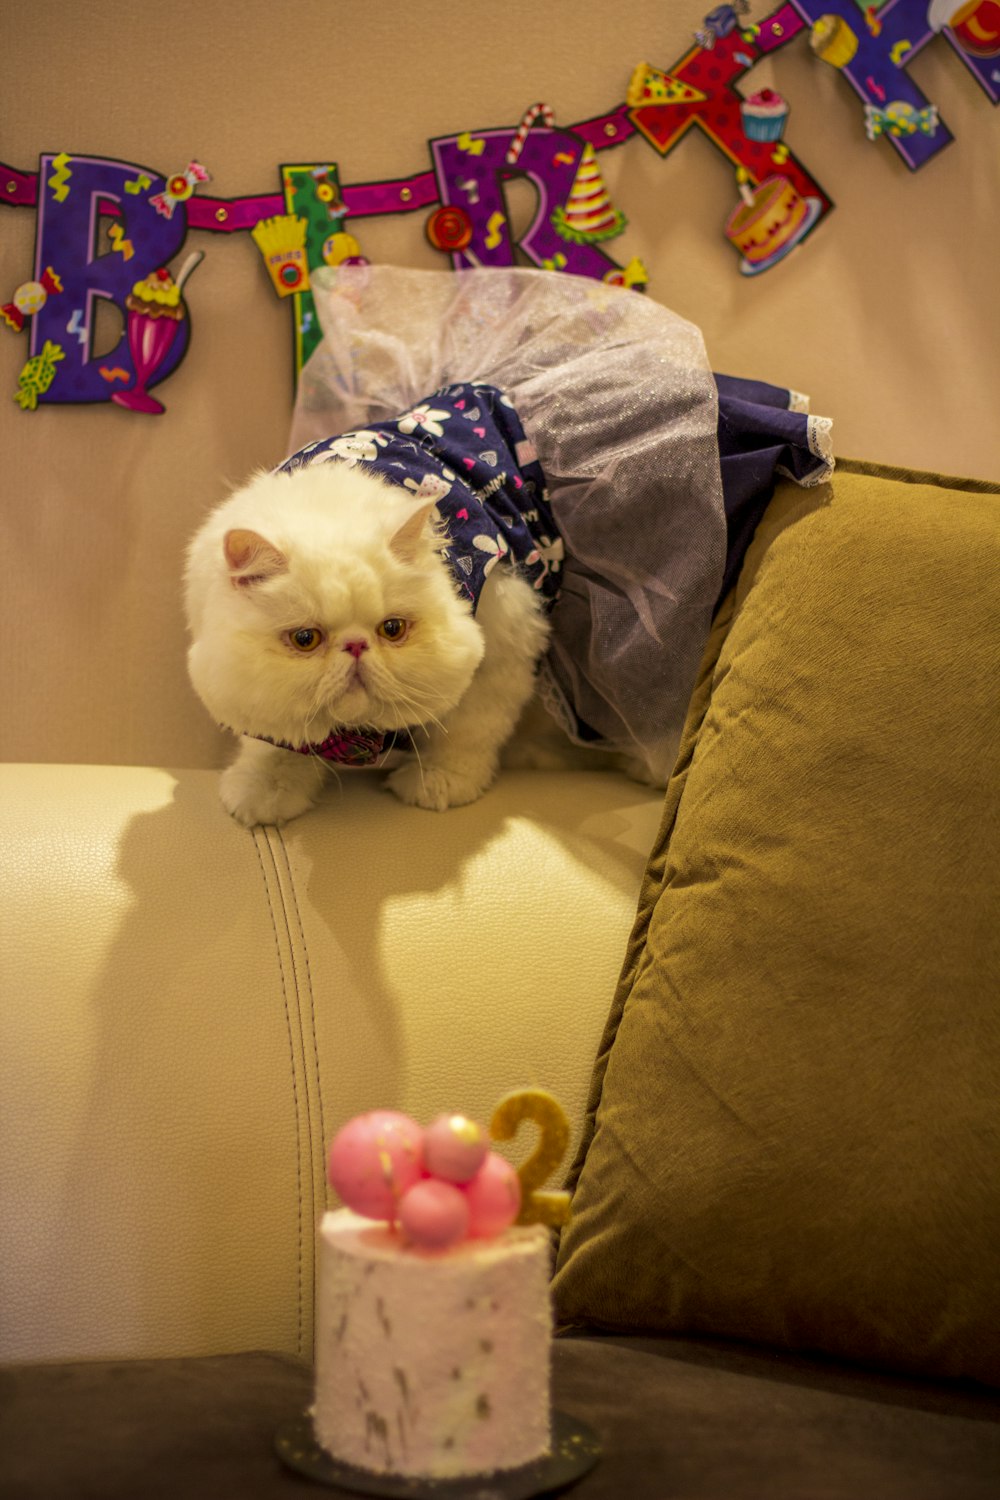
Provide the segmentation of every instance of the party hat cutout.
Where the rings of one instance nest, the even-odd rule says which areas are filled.
[[[575,179],[565,206],[556,207],[551,216],[551,221],[557,233],[563,238],[578,244],[592,243],[612,238],[622,233],[628,223],[625,215],[613,206],[604,183],[593,148],[588,142],[584,148]]]

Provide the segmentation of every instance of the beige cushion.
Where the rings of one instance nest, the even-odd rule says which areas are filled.
[[[1000,861],[1000,490],[848,465],[820,492],[778,491],[713,635],[642,895],[639,916],[597,1065],[571,1223],[561,1242],[555,1291],[563,1320],[729,1336],[865,1360],[923,1373],[1000,1380],[1000,936],[997,896]]]
[[[423,1120],[452,1107],[484,1118],[511,1088],[541,1084],[563,1099],[579,1140],[591,1067],[663,798],[614,774],[509,773],[478,803],[440,815],[404,807],[371,777],[347,777],[324,805],[284,829],[242,830],[221,809],[214,772],[87,766],[0,767],[2,898],[0,959],[0,1359],[161,1356],[263,1348],[308,1355],[311,1349],[314,1223],[326,1205],[325,1155],[330,1136],[350,1115],[379,1106],[400,1108]],[[516,1140],[515,1159],[534,1143]]]

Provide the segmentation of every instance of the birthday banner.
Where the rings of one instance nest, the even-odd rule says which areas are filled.
[[[758,276],[779,265],[830,213],[834,204],[785,140],[790,104],[771,88],[744,95],[737,86],[759,60],[802,36],[820,64],[832,67],[860,99],[867,139],[895,151],[910,170],[918,170],[953,140],[938,110],[909,78],[908,64],[938,36],[950,44],[993,105],[1000,101],[1000,0],[790,0],[754,24],[747,0],[736,0],[705,15],[689,49],[667,69],[638,62],[621,103],[599,117],[565,126],[546,103],[532,103],[519,121],[435,138],[428,143],[431,167],[408,178],[343,185],[334,162],[282,164],[279,191],[238,198],[214,197],[207,167],[193,160],[169,175],[129,162],[65,151],[41,154],[37,173],[0,165],[0,203],[36,209],[34,271],[0,308],[3,325],[13,333],[28,332],[30,348],[13,397],[26,412],[47,405],[113,402],[131,412],[162,413],[164,403],[151,393],[175,372],[189,346],[190,315],[183,291],[205,252],[195,249],[172,271],[191,231],[250,235],[276,294],[292,303],[295,378],[321,338],[309,278],[320,266],[367,262],[354,229],[363,218],[430,210],[423,227],[429,241],[455,268],[512,266],[516,247],[537,267],[643,290],[649,274],[637,258],[621,266],[606,249],[626,228],[627,215],[610,201],[597,155],[638,135],[664,157],[694,128],[701,131],[734,168],[734,207],[722,228],[744,276]],[[524,176],[538,189],[538,211],[514,244],[504,193],[506,180]],[[96,357],[93,351],[96,309],[102,299],[119,308],[124,326],[114,350]]]

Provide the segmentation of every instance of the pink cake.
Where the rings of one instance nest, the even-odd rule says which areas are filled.
[[[552,1450],[550,1264],[550,1237],[544,1225],[565,1222],[569,1195],[532,1190],[524,1202],[520,1175],[490,1147],[484,1128],[461,1114],[441,1115],[424,1130],[407,1115],[383,1110],[355,1117],[339,1131],[330,1148],[328,1178],[345,1207],[325,1214],[320,1225],[313,1430],[316,1443],[334,1460],[369,1472],[415,1480],[441,1480],[513,1470],[547,1457]],[[490,1122],[493,1139],[511,1139],[525,1120],[540,1129],[531,1184],[543,1182],[565,1151],[569,1125],[558,1102],[540,1090],[523,1090],[502,1099]]]
[[[403,1245],[399,1232],[343,1209],[325,1214],[320,1228],[314,1426],[317,1441],[334,1459],[376,1472],[441,1479],[515,1468],[547,1454],[550,1446],[550,1249],[548,1232],[540,1225],[508,1229],[494,1239],[467,1239],[442,1251]]]

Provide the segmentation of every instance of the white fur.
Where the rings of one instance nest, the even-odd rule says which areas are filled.
[[[235,763],[222,775],[221,798],[233,817],[246,824],[285,822],[312,806],[331,768],[326,762],[251,738],[260,734],[295,745],[321,741],[334,730],[358,725],[383,730],[423,726],[414,739],[417,751],[389,775],[389,786],[403,801],[438,810],[477,799],[496,775],[499,754],[532,691],[535,666],[548,638],[538,596],[525,580],[506,567],[496,567],[485,582],[475,619],[440,554],[441,531],[426,497],[345,464],[321,464],[285,474],[262,474],[215,509],[190,544],[186,577],[191,682],[215,720],[244,736]],[[268,543],[272,569],[255,582],[236,583],[239,571],[227,558],[224,539],[230,531],[250,531]],[[287,641],[288,633],[304,627],[319,628],[326,639],[314,652],[299,655]],[[405,640],[389,642],[376,634],[379,623],[392,616],[411,622]],[[357,663],[345,644],[359,640],[366,645]]]

